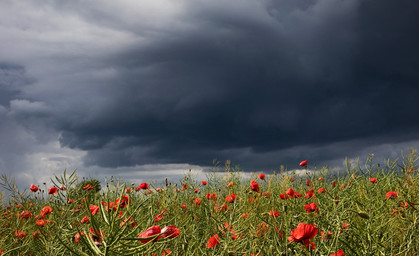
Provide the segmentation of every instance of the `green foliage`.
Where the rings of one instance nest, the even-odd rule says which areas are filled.
[[[417,153],[413,149],[401,159],[375,164],[372,153],[362,167],[359,162],[347,162],[346,174],[335,173],[325,167],[318,170],[307,169],[306,176],[300,177],[283,169],[261,181],[255,173],[248,179],[243,177],[238,168],[231,168],[229,161],[216,172],[208,173],[205,186],[189,172],[179,184],[168,184],[161,187],[152,183],[149,189],[136,191],[133,185],[127,188],[124,182],[106,182],[106,189],[101,190],[99,181],[91,178],[78,181],[75,171],[68,176],[65,171],[62,177],[55,177],[52,181],[57,188],[64,184],[67,189],[50,196],[45,191],[19,193],[12,178],[0,178],[1,185],[9,189],[9,208],[2,204],[0,224],[0,249],[7,255],[136,255],[163,255],[168,248],[175,255],[330,255],[341,249],[348,255],[415,255],[419,252],[418,233],[419,214],[418,209],[419,181],[417,173],[418,161]],[[301,243],[291,242],[287,239],[300,222],[315,225],[319,232],[311,240],[317,247],[310,251]],[[154,225],[164,226],[175,225],[180,231],[180,235],[174,238],[167,238],[142,243],[138,235]],[[303,196],[283,199],[279,196],[291,188]],[[208,240],[215,235],[219,235],[219,244],[207,249]],[[260,194],[250,189],[251,180],[257,181],[260,187]],[[319,210],[307,213],[305,205],[315,203]],[[41,217],[41,210],[46,206],[52,207],[52,212]],[[388,191],[397,191],[397,198],[385,198]],[[237,196],[234,202],[226,202],[225,197],[232,194]],[[26,236],[16,237],[16,231],[24,231]],[[47,223],[41,227],[36,224],[42,218]],[[212,200],[207,199],[207,193],[217,194]],[[89,183],[95,190],[83,190]],[[310,190],[314,193],[313,197],[304,197]],[[28,211],[32,216],[25,218],[23,212]],[[276,211],[280,214],[275,217],[270,211]],[[201,204],[196,204],[196,198],[201,198]],[[34,232],[38,232],[39,239],[35,239]],[[83,218],[90,220],[82,223]],[[375,183],[369,178],[376,178]]]

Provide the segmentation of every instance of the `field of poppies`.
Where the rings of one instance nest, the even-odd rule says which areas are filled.
[[[330,171],[326,168],[312,170],[308,161],[302,161],[299,168],[306,170],[303,175],[283,170],[272,174],[254,173],[250,178],[246,178],[227,164],[217,172],[209,173],[205,180],[197,180],[191,172],[180,181],[168,181],[157,183],[128,184],[116,180],[102,181],[103,187],[99,190],[97,184],[81,183],[75,172],[52,178],[52,186],[33,184],[24,191],[20,191],[13,185],[13,179],[2,176],[1,185],[9,195],[1,200],[0,233],[0,255],[220,255],[415,255],[419,254],[419,231],[417,156],[413,150],[409,155],[398,160],[375,164],[373,155],[369,156],[364,164],[348,164],[344,174]]]

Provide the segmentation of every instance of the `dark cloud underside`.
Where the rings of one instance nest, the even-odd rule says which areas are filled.
[[[79,17],[91,23],[128,32],[145,40],[92,59],[81,61],[86,69],[103,70],[111,74],[105,78],[97,77],[80,78],[76,76],[67,81],[60,81],[70,93],[44,120],[61,133],[60,142],[63,147],[86,150],[85,164],[107,167],[130,166],[153,163],[185,163],[207,165],[215,157],[223,159],[235,158],[249,166],[253,163],[275,165],[284,161],[297,161],[290,155],[278,160],[271,153],[297,147],[321,147],[339,142],[365,139],[373,144],[405,141],[419,139],[419,120],[415,115],[419,110],[419,106],[416,102],[419,97],[419,52],[417,48],[419,44],[419,5],[412,1],[277,1],[258,3],[247,2],[239,8],[228,8],[237,0],[223,6],[223,2],[185,4],[184,13],[163,28],[153,29],[118,19],[116,14],[101,12],[95,7],[82,12],[76,8],[65,11],[78,13]],[[332,155],[343,153],[332,150],[326,150]],[[72,91],[73,85],[81,89]],[[57,4],[59,10],[67,9]],[[333,156],[322,156],[327,160]]]

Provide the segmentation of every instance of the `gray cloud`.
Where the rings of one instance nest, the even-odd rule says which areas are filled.
[[[419,97],[418,80],[418,6],[411,1],[380,1],[380,9],[375,1],[320,1],[211,1],[175,2],[171,1],[119,2],[90,2],[34,1],[20,5],[10,1],[3,1],[0,22],[0,30],[8,50],[0,56],[1,62],[14,64],[1,64],[0,101],[9,120],[34,136],[36,144],[48,144],[58,140],[62,150],[77,151],[84,166],[91,168],[128,168],[151,164],[188,164],[206,166],[215,158],[233,160],[247,169],[258,168],[274,169],[283,164],[290,166],[303,158],[309,158],[322,163],[333,163],[347,155],[366,152],[361,147],[379,151],[391,143],[401,148],[418,140],[419,119],[414,118],[419,109],[415,101]]]

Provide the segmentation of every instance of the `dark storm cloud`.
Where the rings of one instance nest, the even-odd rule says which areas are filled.
[[[380,1],[378,9],[375,1],[308,1],[291,5],[281,0],[256,10],[240,9],[235,12],[210,6],[191,6],[184,20],[193,25],[194,29],[170,32],[137,47],[122,50],[106,59],[106,66],[115,70],[117,75],[104,86],[110,104],[102,107],[102,111],[69,130],[62,126],[61,145],[87,150],[86,163],[104,166],[117,166],[153,163],[179,163],[208,164],[213,157],[230,158],[229,154],[244,154],[249,151],[250,162],[258,162],[258,155],[298,146],[322,146],[330,143],[364,138],[376,143],[401,141],[418,138],[419,119],[414,117],[419,108],[415,101],[419,97],[418,80],[419,55],[418,46],[418,6],[410,1]]]
[[[83,163],[88,166],[115,167],[163,163],[185,163],[197,165],[209,165],[213,158],[230,159],[247,168],[276,168],[281,164],[291,165],[305,157],[326,163],[354,152],[364,152],[363,146],[419,140],[419,119],[414,116],[418,113],[419,51],[419,20],[417,16],[419,6],[413,1],[333,1],[314,1],[188,1],[180,3],[156,1],[143,8],[124,8],[125,2],[116,6],[109,3],[90,5],[75,1],[70,4],[59,1],[40,4],[40,9],[56,12],[64,17],[71,17],[67,23],[57,17],[59,33],[51,35],[54,40],[45,40],[46,54],[27,62],[37,80],[32,89],[26,88],[18,95],[9,95],[12,116],[18,123],[41,123],[61,134],[59,140],[62,147],[88,151]],[[65,34],[66,28],[72,29],[81,24],[89,28],[87,34],[78,41],[76,36]],[[70,41],[55,48],[56,42],[55,35]],[[38,128],[37,136],[42,138],[42,131]],[[42,24],[41,28],[55,26]],[[24,64],[15,71],[24,69]]]
[[[25,73],[25,70],[23,66],[12,63],[0,62],[0,105],[8,106],[10,100],[16,98],[19,93],[21,87],[30,83],[34,81],[30,80]]]

